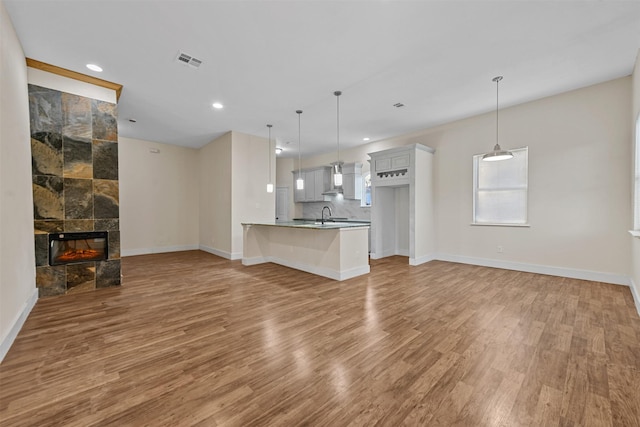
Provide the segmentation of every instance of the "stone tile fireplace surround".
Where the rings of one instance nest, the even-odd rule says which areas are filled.
[[[119,216],[118,149],[116,105],[106,102],[29,84],[29,106],[30,110],[35,244],[36,256],[36,282],[41,297],[117,285],[121,282]],[[100,261],[89,261],[53,266],[49,264],[49,233],[108,231],[108,259]]]

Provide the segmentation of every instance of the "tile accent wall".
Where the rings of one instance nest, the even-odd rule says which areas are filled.
[[[35,244],[36,256],[36,282],[41,297],[76,292],[121,284],[119,213],[117,114],[115,104],[79,96],[29,84],[29,105],[30,109]],[[108,230],[109,238],[109,252],[107,260],[55,266],[50,266],[48,258],[48,233]]]

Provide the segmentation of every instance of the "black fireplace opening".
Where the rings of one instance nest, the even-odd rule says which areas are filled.
[[[49,265],[57,265],[102,260],[108,259],[108,232],[104,231],[98,231],[96,232],[75,232],[55,233],[49,234]]]

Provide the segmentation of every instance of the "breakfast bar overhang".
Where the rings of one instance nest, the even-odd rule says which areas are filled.
[[[242,264],[247,266],[270,262],[340,281],[370,273],[368,250],[368,226],[360,223],[323,223],[276,222],[274,223],[243,223],[243,253]]]

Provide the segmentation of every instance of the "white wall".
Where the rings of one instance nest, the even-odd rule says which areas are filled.
[[[248,222],[275,222],[275,192],[267,193],[266,186],[269,180],[269,168],[270,162],[275,178],[275,152],[269,149],[268,139],[241,133],[233,131],[232,136],[232,181],[231,185],[232,203],[232,210],[230,226],[232,239],[232,259],[242,259],[243,229],[241,223]]]
[[[0,361],[4,358],[28,314],[37,300],[37,290],[35,286],[35,256],[33,226],[33,211],[31,173],[30,130],[27,84],[27,69],[23,50],[2,1],[0,0],[0,91],[1,95],[0,110]]]
[[[231,188],[232,172],[231,168],[232,142],[232,133],[230,131],[198,150],[199,168],[199,248],[226,258],[231,258],[232,251],[231,228],[232,197]]]
[[[640,314],[640,238],[632,238],[631,247],[631,269],[632,291],[634,294],[636,306]],[[640,51],[639,49],[632,78],[633,84],[632,94],[632,111],[633,113],[631,119],[632,132],[635,133],[636,125],[636,120],[640,120]],[[640,140],[640,136],[634,135],[635,136],[634,140],[636,141]],[[635,178],[631,175],[631,181]],[[629,157],[633,159],[633,155]]]
[[[292,219],[302,215],[296,215],[296,205],[294,202],[294,188],[293,175],[291,172],[294,168],[294,159],[290,158],[284,158],[278,157],[276,163],[276,185],[280,187],[288,187],[288,191],[289,209],[288,207],[289,218]],[[302,207],[300,207],[300,211],[302,211]],[[295,165],[297,165],[296,161]]]
[[[266,185],[269,179],[269,161],[276,178],[276,168],[275,153],[269,149],[268,139],[235,132],[229,132],[199,150],[200,187],[199,206],[199,245],[202,250],[230,259],[242,259],[243,230],[240,223],[272,221],[275,219],[275,193],[266,193]]]
[[[434,162],[435,204],[437,253],[440,258],[619,283],[628,283],[631,263],[627,230],[631,221],[630,184],[631,123],[629,111],[631,103],[631,78],[627,77],[500,110],[500,139],[504,148],[529,147],[529,228],[470,226],[472,211],[472,155],[490,150],[495,143],[495,113],[489,113],[340,152],[344,161],[359,161],[366,165],[367,153],[403,145],[419,143],[435,148]],[[330,154],[303,159],[303,168],[330,163],[334,156]],[[504,253],[497,254],[497,245],[504,247]]]
[[[199,219],[199,194],[198,151],[194,149],[135,139],[119,137],[118,151],[119,159],[120,215],[121,249],[123,256],[193,249],[198,249],[199,239],[198,231]]]

